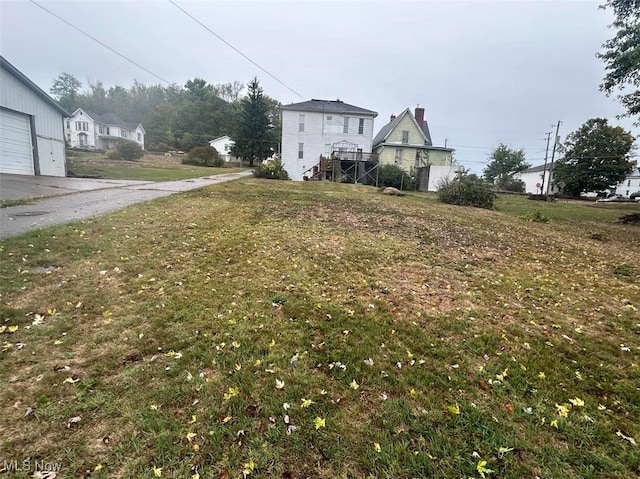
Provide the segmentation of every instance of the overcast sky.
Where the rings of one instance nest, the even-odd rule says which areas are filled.
[[[524,149],[532,165],[544,162],[545,135],[559,119],[562,139],[591,117],[604,117],[639,135],[631,120],[615,120],[623,110],[614,98],[608,98],[597,89],[604,75],[603,63],[594,56],[611,35],[612,13],[598,9],[598,2],[432,1],[220,1],[196,2],[181,0],[175,2],[290,88],[285,87],[193,21],[168,1],[36,1],[163,79],[180,84],[198,76],[213,84],[238,80],[244,83],[257,76],[267,94],[285,104],[310,99],[338,99],[379,113],[375,123],[375,132],[405,108],[425,107],[435,145],[454,147],[458,162],[480,173],[492,149],[500,142]],[[101,80],[107,87],[115,85],[130,86],[134,79],[147,84],[161,81],[91,40],[28,1],[1,1],[0,48],[2,55],[47,92],[58,73],[70,72],[83,82]]]

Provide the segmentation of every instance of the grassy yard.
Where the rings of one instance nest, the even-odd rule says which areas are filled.
[[[517,197],[500,198],[496,212],[441,205],[431,195],[383,196],[370,186],[279,182],[247,179],[147,202],[95,220],[35,232],[0,243],[1,314],[0,333],[0,461],[38,460],[61,465],[60,477],[135,478],[419,478],[629,478],[640,474],[640,367],[640,227],[615,224],[621,212],[640,210],[639,206],[533,202]],[[537,211],[552,220],[534,224],[519,217]],[[32,477],[23,470],[10,477]]]
[[[186,179],[226,173],[232,173],[245,170],[242,168],[223,168],[201,167],[181,164],[181,160],[184,156],[165,157],[161,155],[147,154],[139,160],[133,161],[116,161],[108,159],[104,153],[76,153],[68,157],[70,171],[77,176],[86,176],[107,179],[151,181],[169,181]]]

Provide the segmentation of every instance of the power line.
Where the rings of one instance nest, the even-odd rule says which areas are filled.
[[[114,49],[71,23],[33,0],[30,0],[30,2],[51,15],[77,31],[99,44],[110,51],[114,53],[125,60],[134,65],[167,84],[172,84],[169,81],[152,72]]]
[[[168,0],[170,3],[194,21],[229,47],[244,58],[257,67],[290,91],[302,99],[306,98],[279,79],[267,70],[230,43],[223,38],[177,4],[172,0]]]

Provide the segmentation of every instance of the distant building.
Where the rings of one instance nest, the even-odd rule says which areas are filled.
[[[59,176],[66,177],[66,161],[63,125],[64,118],[70,114],[1,55],[0,57],[0,172],[12,174]]]
[[[518,173],[514,174],[514,178],[522,180],[525,184],[525,192],[531,194],[557,194],[561,191],[557,186],[553,184],[553,170],[555,167],[555,162],[545,165],[541,165],[529,168]],[[541,191],[543,187],[545,191]]]
[[[223,159],[226,162],[233,161],[234,157],[231,156],[230,152],[231,148],[236,144],[228,135],[225,135],[209,141],[209,145],[217,151],[219,158]]]
[[[119,141],[126,140],[137,142],[144,150],[145,129],[141,123],[124,122],[120,117],[113,113],[100,114],[79,108],[65,121],[65,135],[69,147],[105,150],[114,148]]]
[[[624,181],[619,184],[616,188],[615,193],[628,197],[633,193],[640,192],[640,168],[634,167],[631,173],[628,174]]]
[[[434,146],[425,116],[425,108],[416,107],[414,116],[407,107],[399,116],[392,115],[389,122],[378,133],[373,140],[373,153],[377,155],[380,165],[395,164],[410,174],[417,175],[419,168],[421,172],[420,189],[430,191],[436,191],[443,180],[452,179],[458,172],[463,170],[462,166],[454,164],[453,157],[454,149],[445,147]]]
[[[311,179],[320,172],[326,172],[326,164],[321,165],[321,157],[328,158],[335,152],[341,152],[344,158],[349,157],[354,161],[371,156],[374,118],[377,116],[377,112],[345,103],[339,100],[323,100],[313,99],[308,101],[282,106],[281,158],[285,168],[292,180],[302,180],[306,177]]]

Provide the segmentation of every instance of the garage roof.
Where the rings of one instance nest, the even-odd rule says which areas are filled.
[[[57,110],[66,118],[71,115],[57,102],[46,93],[2,56],[0,56],[0,66],[5,69],[30,89],[38,96]]]

